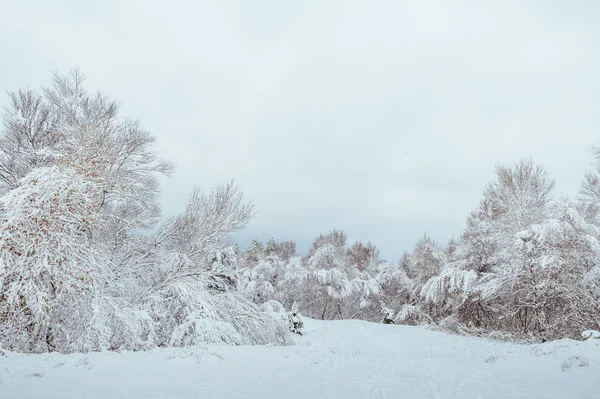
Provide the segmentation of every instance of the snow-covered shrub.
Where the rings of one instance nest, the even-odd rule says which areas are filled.
[[[595,330],[585,330],[587,331],[583,331],[581,335],[584,340],[591,339],[600,339],[600,332]]]
[[[393,319],[394,315],[394,311],[387,307],[383,301],[380,301],[381,308],[381,312],[383,316],[383,324],[395,324]]]
[[[146,350],[156,346],[155,327],[154,322],[148,313],[135,307],[125,299],[120,298],[104,297],[102,303],[101,315],[110,331],[110,337],[108,343],[108,349],[113,350]]]
[[[288,327],[291,332],[297,334],[302,335],[302,329],[304,324],[301,318],[298,305],[294,303],[291,310],[288,314]]]
[[[161,242],[151,274],[147,277],[149,294],[142,299],[142,307],[154,320],[156,343],[160,346],[184,346],[205,343],[222,343],[235,345],[274,344],[286,344],[290,341],[286,320],[279,315],[271,312],[262,312],[257,305],[237,290],[237,280],[233,274],[236,265],[217,261],[218,266],[215,270],[215,254],[231,254],[226,257],[232,261],[236,258],[226,248],[228,234],[244,226],[252,214],[252,205],[243,203],[241,194],[233,184],[229,183],[204,194],[198,190],[194,191],[184,213],[168,222],[161,230]]]
[[[401,307],[396,316],[395,322],[399,324],[411,325],[432,324],[433,322],[430,316],[417,306],[408,304]]]
[[[235,291],[215,293],[210,293],[195,281],[176,281],[148,297],[143,307],[153,319],[155,323],[157,346],[184,346],[211,343],[220,343],[232,345],[253,345],[270,343],[284,345],[290,343],[285,321],[278,315],[266,312],[261,312],[257,306]]]

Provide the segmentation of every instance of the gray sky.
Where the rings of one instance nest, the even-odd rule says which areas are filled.
[[[345,230],[351,240],[374,241],[385,258],[394,262],[426,231],[441,242],[461,232],[467,214],[476,207],[485,184],[492,178],[494,165],[529,157],[545,166],[557,181],[558,193],[574,194],[589,165],[587,147],[600,143],[600,2],[594,1],[314,1],[153,1],[105,0],[101,2],[0,0],[0,90],[47,85],[52,70],[65,71],[77,65],[88,78],[88,87],[101,89],[120,101],[124,115],[138,119],[158,137],[158,151],[178,164],[177,175],[164,183],[163,205],[167,214],[180,211],[195,184],[205,188],[233,177],[257,207],[258,215],[238,238],[243,246],[253,237],[295,241],[304,250],[316,235],[335,227]]]

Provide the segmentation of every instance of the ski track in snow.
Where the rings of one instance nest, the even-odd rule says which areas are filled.
[[[305,336],[298,337],[296,346],[232,347],[213,345],[199,347],[158,349],[147,352],[113,352],[65,355],[55,354],[28,355],[9,353],[0,357],[0,399],[130,398],[134,399],[241,398],[309,398],[371,398],[375,399],[452,398],[535,398],[600,399],[600,340],[576,341],[564,340],[538,345],[520,345],[446,334],[419,327],[376,324],[359,321],[321,321],[305,320]]]

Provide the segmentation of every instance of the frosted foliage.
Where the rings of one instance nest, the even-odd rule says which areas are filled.
[[[242,194],[232,181],[227,184],[218,186],[206,194],[199,189],[195,189],[189,200],[184,213],[178,217],[168,222],[164,229],[170,245],[185,254],[197,264],[204,264],[212,259],[211,254],[226,247],[225,242],[229,234],[243,228],[253,215],[253,204],[244,202]]]
[[[578,197],[579,201],[579,206],[585,218],[596,225],[600,225],[600,146],[595,146],[591,148],[591,154],[594,165],[594,171],[587,173],[581,186]]]
[[[480,273],[486,273],[491,272],[494,267],[500,263],[499,252],[503,245],[509,245],[506,239],[504,243],[500,242],[500,237],[497,226],[483,215],[484,211],[480,209],[472,214],[467,221],[467,226],[462,238],[457,247],[454,256],[464,262],[464,267]]]
[[[375,271],[379,263],[379,250],[371,243],[364,244],[361,242],[357,242],[348,249],[347,253],[350,264],[354,266],[361,271]]]
[[[600,254],[598,243],[599,232],[597,227],[586,222],[569,200],[558,200],[547,203],[545,220],[513,235],[513,239],[501,258],[502,266],[496,266],[489,272],[476,275],[464,267],[470,261],[457,262],[425,285],[421,293],[423,300],[440,305],[452,303],[461,321],[475,327],[512,331],[545,340],[566,337],[577,338],[583,330],[593,328],[598,314],[598,289],[600,281],[594,273]],[[462,295],[451,295],[453,285]]]
[[[484,201],[488,201],[489,215],[492,220],[502,219],[504,224],[510,224],[518,230],[543,220],[545,207],[548,202],[555,183],[548,176],[543,167],[536,165],[531,160],[522,160],[511,167],[499,166],[496,169],[497,180],[488,186],[484,193]]]
[[[289,341],[286,320],[271,313],[262,312],[248,298],[235,291],[238,284],[233,273],[236,269],[237,255],[226,244],[227,235],[243,226],[247,221],[252,211],[252,206],[241,202],[241,195],[232,184],[218,187],[205,196],[198,191],[194,192],[185,213],[169,222],[163,227],[161,235],[164,248],[160,253],[150,287],[150,295],[143,300],[143,307],[155,322],[157,345],[181,346],[212,342],[238,345],[271,343],[285,344]],[[243,293],[253,290],[252,270],[247,270],[246,281],[239,285]]]
[[[300,305],[313,317],[322,319],[345,318],[353,318],[361,307],[365,307],[368,303],[369,296],[379,292],[379,285],[367,274],[360,273],[358,269],[351,267],[347,262],[343,248],[332,244],[326,243],[317,248],[307,262],[308,271],[304,283],[305,301]]]
[[[219,248],[215,248],[212,252],[209,252],[209,257],[211,264],[210,270],[215,273],[222,273],[234,271],[238,264],[238,255],[235,250],[232,246],[219,246]]]
[[[433,323],[433,320],[417,306],[408,304],[401,307],[396,316],[395,321],[401,324],[413,325],[428,324]]]
[[[289,339],[286,321],[280,316],[260,311],[257,306],[235,292],[228,292],[212,294],[204,290],[199,290],[195,282],[178,282],[169,285],[148,298],[143,307],[154,320],[156,325],[157,341],[158,346],[183,346],[207,343],[220,343],[238,345],[275,343],[280,344],[289,344]]]
[[[503,272],[506,282],[506,291],[511,290],[508,299],[514,301],[514,305],[520,312],[519,324],[525,329],[542,338],[578,337],[581,331],[595,327],[595,318],[598,314],[598,296],[599,280],[585,278],[599,261],[598,242],[599,232],[595,226],[588,224],[569,202],[565,201],[554,204],[551,211],[553,217],[517,235],[516,249],[516,260]]]
[[[101,293],[105,278],[102,267],[105,260],[102,252],[93,248],[88,238],[88,234],[98,221],[96,212],[100,199],[98,188],[70,168],[42,168],[27,175],[17,188],[2,197],[2,207],[5,213],[0,225],[2,230],[0,260],[0,287],[2,294],[0,305],[1,334],[6,346],[25,351],[43,351],[63,348],[68,351],[90,350],[102,348],[107,344],[105,328],[95,315],[101,305]]]
[[[291,258],[296,255],[296,244],[292,241],[287,241],[283,242],[278,242],[276,248],[277,254],[283,261],[287,261]]]
[[[158,189],[156,174],[171,174],[172,164],[159,159],[153,149],[154,137],[136,122],[120,116],[118,104],[101,93],[89,93],[84,86],[84,78],[76,69],[65,75],[55,75],[52,86],[39,93],[31,90],[21,90],[10,94],[11,101],[4,116],[4,129],[0,138],[0,183],[6,191],[17,187],[21,178],[36,168],[68,164],[79,172],[100,183],[102,190],[100,212],[107,222],[98,227],[94,234],[112,242],[113,257],[127,258],[131,246],[127,240],[128,233],[133,229],[151,227],[160,213],[156,200]]]
[[[408,259],[407,266],[409,276],[419,282],[424,283],[430,278],[438,274],[441,268],[446,261],[446,255],[442,249],[429,237],[425,235],[415,246],[412,253]]]
[[[319,235],[315,240],[309,252],[309,257],[312,257],[314,255],[315,251],[324,246],[329,246],[337,251],[345,252],[346,241],[347,243],[347,237],[346,233],[340,230],[334,229],[328,233]]]
[[[290,308],[296,300],[300,300],[307,294],[304,288],[304,284],[307,280],[309,271],[305,267],[300,257],[292,257],[281,266],[281,277],[278,282],[276,288],[276,295],[278,299],[286,309]]]
[[[252,242],[246,251],[243,256],[244,261],[246,266],[251,267],[255,266],[259,262],[264,259],[265,255],[265,251],[263,243],[257,240],[253,240]]]
[[[383,323],[386,324],[394,324],[393,317],[394,319],[394,311],[386,306],[384,302],[380,301],[381,308],[381,312],[383,316]]]
[[[477,279],[477,273],[472,270],[463,270],[449,267],[445,269],[437,276],[432,277],[422,288],[420,292],[420,296],[424,301],[439,305],[446,299],[449,294],[457,294],[466,295],[474,284]]]
[[[144,350],[152,348],[156,345],[155,327],[154,321],[147,312],[141,310],[122,298],[103,297],[101,314],[105,321],[106,325],[110,327],[110,337],[108,349],[114,350],[118,349],[137,350]]]
[[[328,296],[334,299],[341,299],[350,295],[359,289],[355,281],[348,280],[347,276],[342,270],[336,269],[319,269],[313,271],[310,276],[311,280],[324,288]]]
[[[98,184],[72,168],[63,165],[34,170],[21,181],[20,185],[2,198],[2,206],[5,211],[2,227],[0,262],[0,286],[2,294],[0,305],[0,338],[4,345],[15,350],[40,352],[44,351],[81,352],[121,347],[135,349],[152,345],[148,341],[151,334],[149,319],[127,302],[113,297],[112,279],[109,266],[110,259],[102,245],[92,240],[92,232],[103,222],[97,211],[102,197]]]
[[[356,257],[350,256],[344,247],[345,233],[336,230],[326,235],[321,235],[316,239],[308,257],[293,256],[289,258],[279,256],[281,247],[294,247],[288,243],[281,245],[272,240],[267,245],[265,251],[256,239],[242,256],[246,265],[236,272],[239,290],[255,303],[260,304],[272,299],[279,301],[288,310],[296,300],[306,315],[315,318],[329,319],[338,318],[360,318],[372,320],[378,320],[378,301],[382,294],[381,285],[378,279],[366,270],[362,271],[355,263]]]
[[[272,299],[281,299],[277,293],[276,288],[281,282],[284,277],[284,262],[279,259],[275,254],[262,260],[253,268],[249,267],[240,269],[237,274],[239,290],[242,292],[256,304],[260,304]]]
[[[466,267],[481,273],[493,272],[495,267],[499,267],[510,261],[513,251],[514,235],[535,223],[539,223],[546,217],[547,207],[554,184],[543,168],[527,160],[519,162],[512,166],[497,166],[496,171],[496,180],[488,185],[485,190],[479,208],[472,213],[468,219],[462,242],[458,246],[457,250],[460,258],[466,262]]]
[[[331,244],[326,243],[319,247],[315,251],[308,261],[308,267],[314,270],[342,270],[345,266],[343,251]]]
[[[600,298],[598,266],[600,262],[599,229],[588,213],[590,197],[586,199],[589,203],[574,202],[568,199],[554,199],[550,196],[554,183],[542,168],[529,161],[522,161],[511,167],[497,167],[497,180],[488,186],[478,209],[469,216],[465,231],[461,238],[452,242],[444,255],[432,256],[434,247],[427,238],[418,243],[413,252],[403,260],[403,265],[416,283],[415,288],[418,293],[411,304],[402,308],[397,318],[401,322],[408,320],[412,323],[429,322],[428,318],[453,332],[481,334],[498,330],[528,339],[548,340],[566,337],[578,339],[582,331],[596,328],[600,312]]]
[[[80,73],[73,71],[66,76],[55,75],[53,86],[40,93],[25,90],[10,94],[11,103],[3,116],[3,129],[0,136],[0,203],[2,216],[0,242],[0,345],[16,351],[31,352],[82,352],[109,349],[145,349],[160,345],[189,345],[208,342],[235,344],[287,343],[289,334],[286,318],[271,312],[263,312],[238,292],[234,273],[239,262],[238,255],[229,243],[229,235],[244,226],[253,214],[253,205],[242,200],[242,194],[232,182],[221,185],[206,193],[194,189],[183,215],[165,220],[153,231],[159,216],[157,174],[171,174],[171,164],[160,160],[151,147],[155,139],[136,122],[120,117],[116,103],[100,93],[92,95],[86,91]],[[288,243],[287,253],[293,252]]]
[[[254,240],[244,254],[231,243],[232,234],[245,227],[255,211],[232,181],[208,191],[195,188],[182,214],[160,219],[157,176],[171,174],[172,164],[161,160],[153,149],[154,137],[137,122],[121,117],[117,103],[101,93],[88,93],[78,72],[55,76],[52,86],[41,91],[26,90],[10,93],[0,134],[0,346],[20,352],[80,352],[123,349],[141,350],[159,346],[184,346],[211,343],[241,345],[290,343],[290,328],[299,333],[302,321],[299,312],[314,319],[363,319],[385,323],[432,324],[459,333],[515,337],[530,340],[594,338],[600,322],[600,167],[586,177],[577,200],[551,198],[554,183],[543,168],[528,160],[496,168],[496,179],[487,186],[478,207],[469,215],[464,233],[444,247],[425,235],[396,266],[381,260],[375,244],[358,242],[347,248],[347,234],[337,229],[317,237],[305,256],[297,255],[294,241]],[[596,166],[600,165],[597,147],[593,151]]]
[[[385,262],[381,267],[379,273],[375,276],[380,285],[382,294],[386,299],[386,303],[390,304],[390,301],[401,302],[409,300],[413,287],[413,282],[406,273],[400,266],[393,265]]]

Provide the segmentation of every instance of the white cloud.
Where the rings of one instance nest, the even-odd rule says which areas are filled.
[[[164,207],[169,211],[180,210],[193,185],[207,186],[234,177],[257,206],[260,213],[240,238],[245,243],[250,237],[293,239],[306,246],[314,236],[333,227],[345,228],[352,239],[372,240],[382,248],[383,255],[394,260],[426,230],[441,240],[460,233],[469,210],[476,206],[485,183],[492,178],[494,164],[529,157],[545,165],[557,180],[559,191],[574,193],[588,165],[586,148],[597,141],[600,99],[598,8],[578,3],[509,1],[484,3],[432,1],[410,2],[279,2],[107,1],[91,5],[75,1],[29,2],[2,1],[0,87],[8,89],[46,84],[52,69],[64,70],[77,65],[90,77],[89,83],[119,98],[127,115],[138,118],[158,136],[159,150],[180,164],[176,176],[164,184]]]

